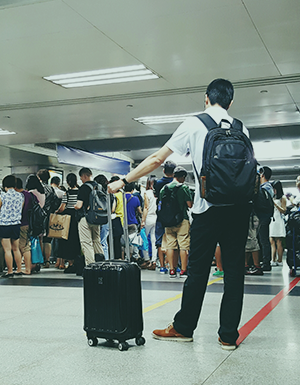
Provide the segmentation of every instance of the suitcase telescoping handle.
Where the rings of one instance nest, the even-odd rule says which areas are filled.
[[[112,220],[111,215],[112,217],[111,197],[112,194],[107,194],[107,198],[108,214],[109,233],[109,252],[110,250],[109,257],[110,259],[114,259],[114,250],[113,235]]]
[[[122,190],[123,205],[124,217],[124,229],[125,247],[126,258],[129,262],[130,261],[130,257],[129,240],[128,226],[127,209],[127,204],[126,195],[124,191]]]
[[[124,221],[124,227],[123,225],[124,234],[125,246],[126,260],[130,261],[129,237],[128,230],[127,208],[127,202],[125,192],[121,189],[122,193]],[[112,220],[111,215],[111,194],[107,194],[108,217],[109,231],[109,243],[110,259],[114,259],[114,255],[113,236]]]

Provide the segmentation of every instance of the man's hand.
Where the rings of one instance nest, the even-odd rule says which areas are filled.
[[[124,186],[124,182],[120,179],[120,180],[115,181],[109,184],[108,184],[107,188],[107,192],[110,193],[114,193],[116,192]]]

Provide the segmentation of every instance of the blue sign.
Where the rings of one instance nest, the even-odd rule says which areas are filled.
[[[124,175],[130,171],[130,162],[118,159],[96,154],[65,146],[61,145],[57,145],[57,154],[59,163],[70,164],[82,167],[86,167],[96,169],[107,172]]]

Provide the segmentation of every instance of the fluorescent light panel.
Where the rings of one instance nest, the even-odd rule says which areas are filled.
[[[4,130],[0,128],[0,135],[13,135],[17,133],[9,131],[8,130]]]
[[[197,115],[201,112],[195,112],[193,113],[177,115],[156,116],[152,116],[144,117],[134,118],[134,120],[140,123],[147,125],[164,124],[182,122],[187,118],[193,116]]]
[[[61,75],[55,75],[47,77],[44,77],[44,79],[52,82],[66,88],[71,88],[88,86],[109,84],[145,80],[156,79],[159,77],[143,65],[135,65],[133,66],[119,67],[115,68],[81,72]]]

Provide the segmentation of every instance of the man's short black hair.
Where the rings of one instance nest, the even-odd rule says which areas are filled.
[[[175,167],[176,167],[176,164],[174,162],[170,161],[166,161],[164,164],[164,173],[169,176],[173,175]]]
[[[270,180],[270,179],[272,175],[272,171],[268,166],[264,166],[259,169],[259,173],[264,176],[266,180]]]
[[[128,183],[127,186],[126,184],[124,188],[125,192],[130,192],[134,190],[135,186],[135,182],[130,182],[132,183]]]
[[[55,185],[59,186],[61,181],[59,177],[57,176],[53,176],[55,177],[52,177],[50,182],[51,184],[55,184]]]
[[[18,178],[16,178],[16,186],[15,184],[16,189],[20,190],[23,189],[23,183],[22,179]]]
[[[8,188],[15,188],[16,186],[16,177],[13,175],[8,175],[6,176],[5,176],[2,182],[3,189]]]
[[[42,182],[47,183],[50,178],[50,174],[48,170],[46,169],[42,169],[37,172],[37,175]]]
[[[229,106],[233,99],[234,93],[234,89],[232,84],[229,80],[221,79],[220,78],[212,81],[208,86],[206,92],[206,94],[208,97],[211,105],[219,104],[222,108],[228,110]]]
[[[80,178],[82,175],[91,176],[92,176],[92,171],[88,168],[82,168],[83,169],[80,169],[79,174]]]
[[[174,176],[175,178],[186,177],[187,175],[187,170],[181,166],[177,166],[174,171]]]

